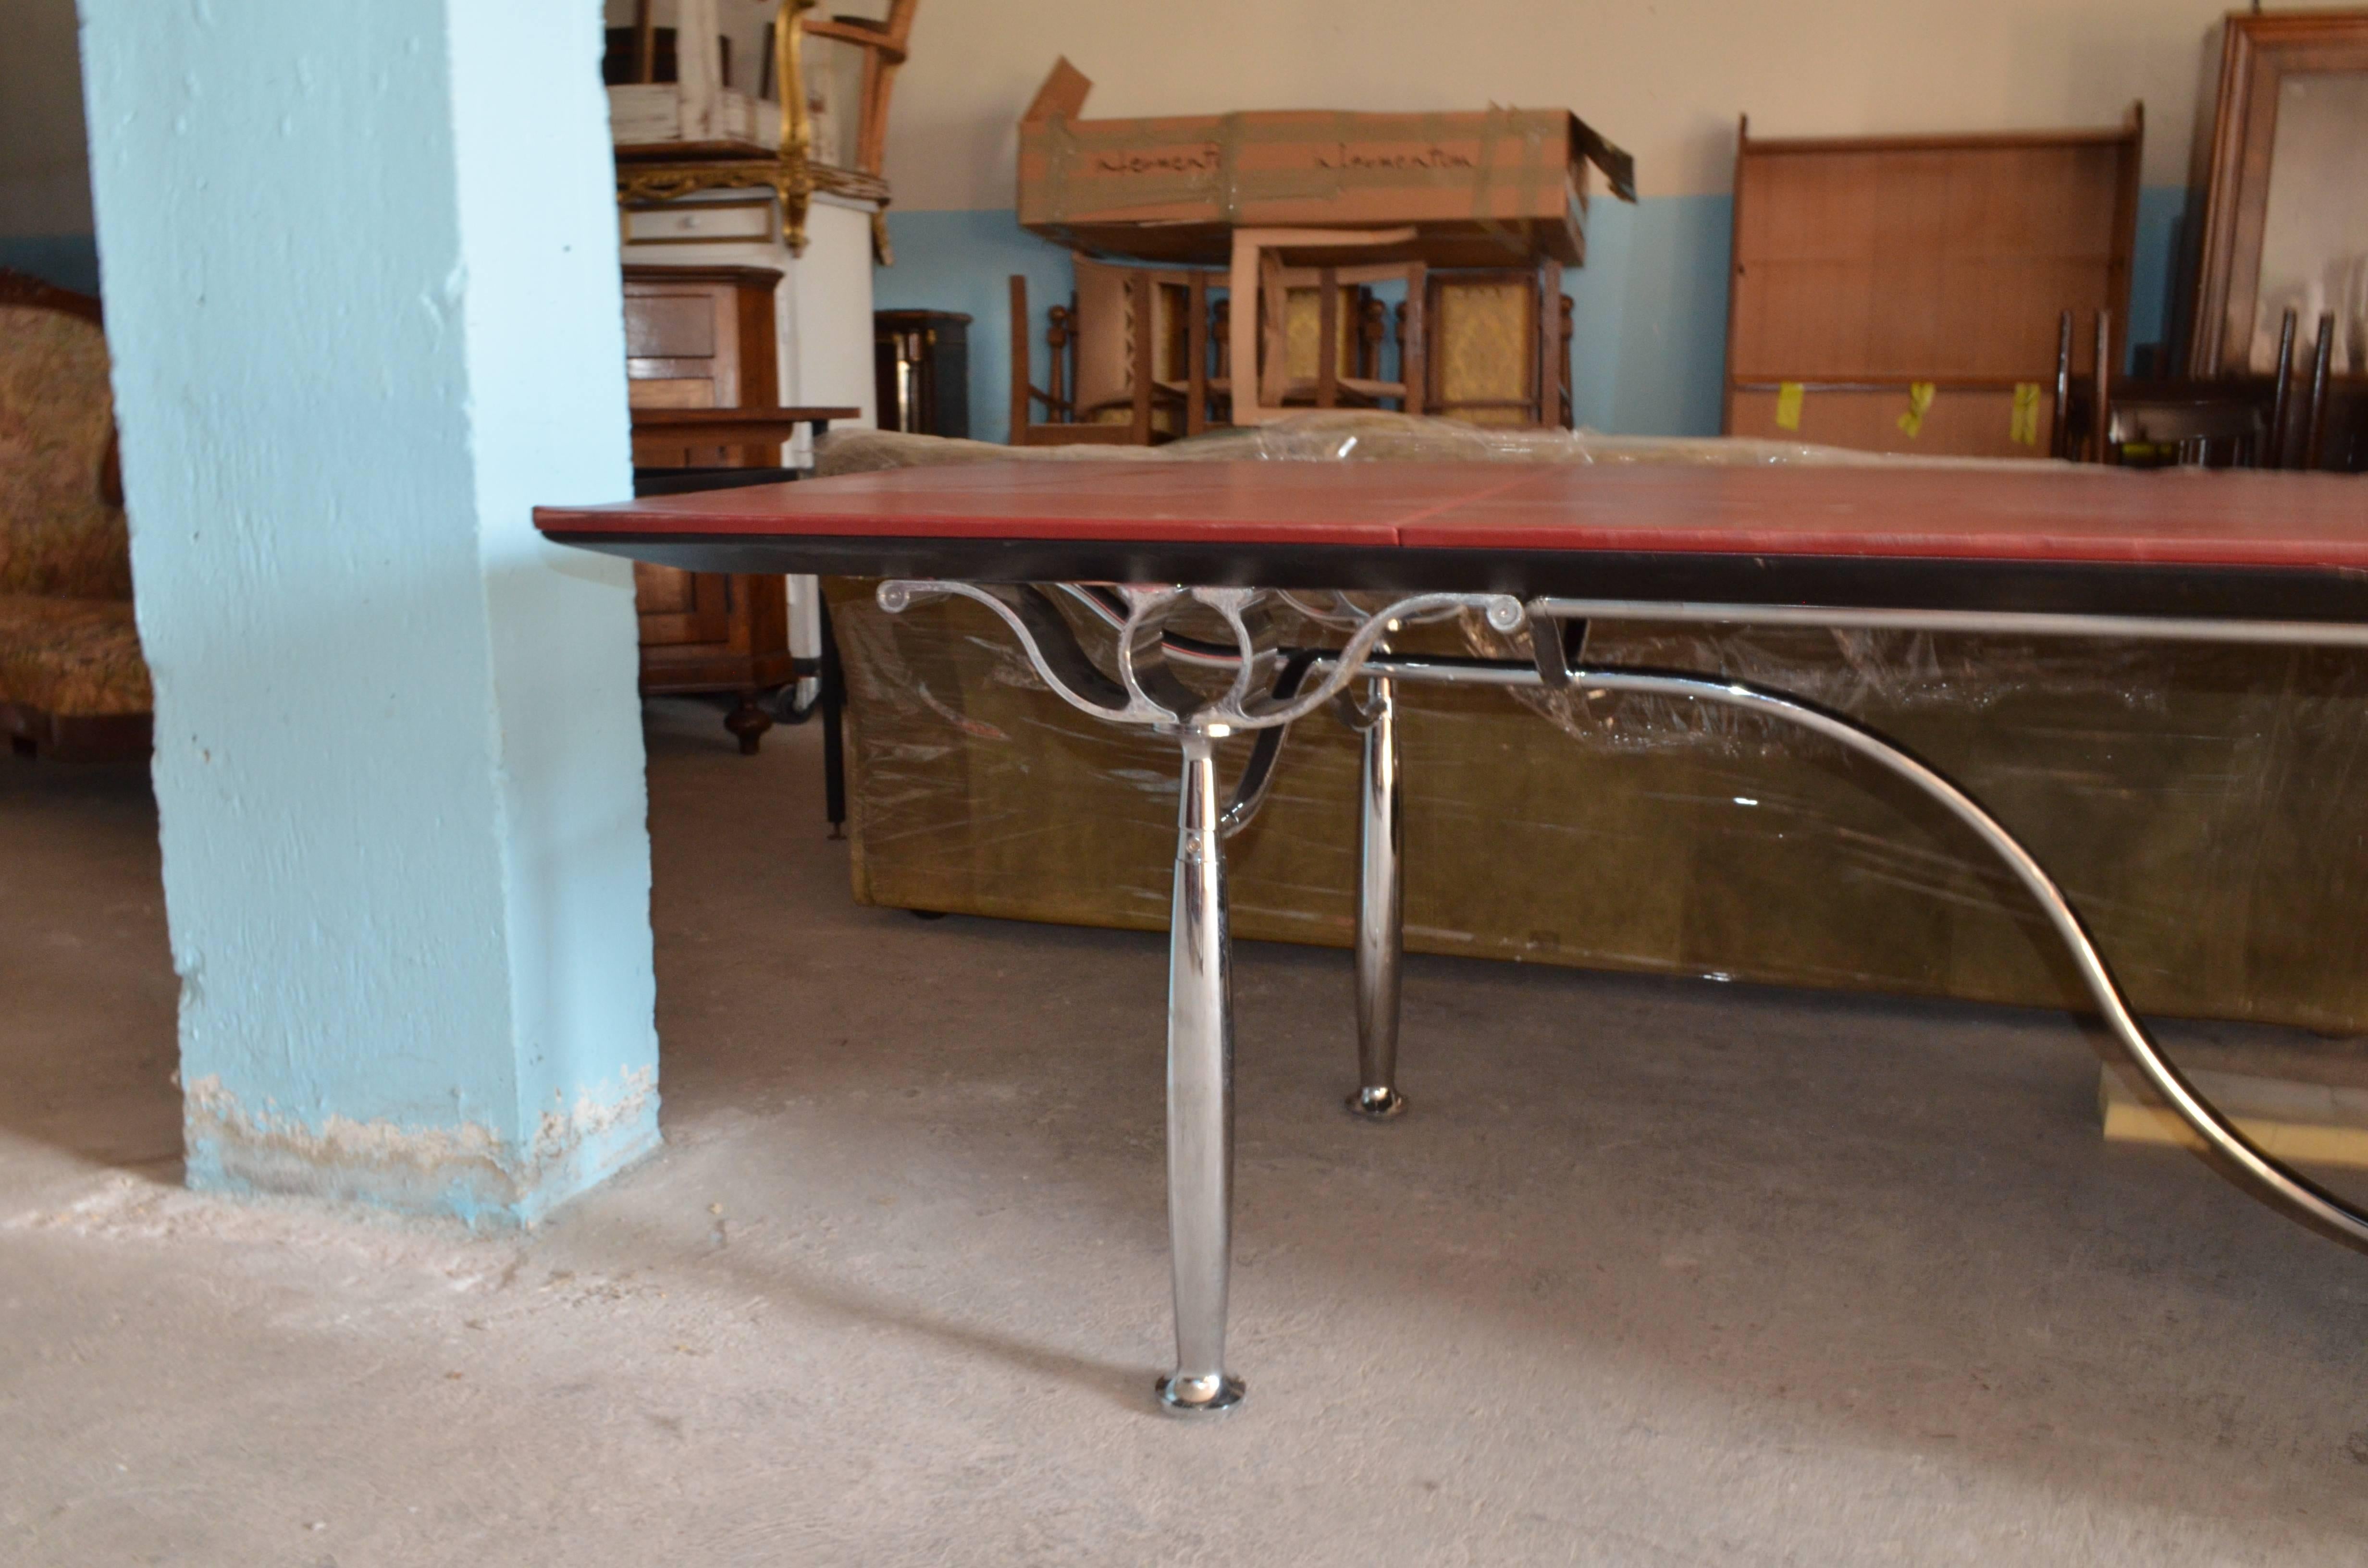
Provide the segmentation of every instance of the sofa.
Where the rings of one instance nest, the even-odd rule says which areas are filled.
[[[117,463],[108,351],[97,300],[0,269],[0,730],[17,755],[64,760],[98,760],[146,756],[151,735],[152,691],[134,622],[127,528]]]

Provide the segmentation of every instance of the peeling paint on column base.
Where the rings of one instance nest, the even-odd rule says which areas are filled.
[[[522,1151],[480,1121],[423,1129],[331,1116],[317,1128],[270,1108],[253,1110],[211,1075],[187,1086],[184,1110],[188,1183],[192,1188],[236,1195],[274,1194],[365,1203],[409,1213],[455,1216],[475,1230],[532,1225],[559,1204],[655,1151],[660,1144],[654,1072],[632,1072],[609,1094],[583,1092],[570,1110],[544,1112],[530,1144]]]

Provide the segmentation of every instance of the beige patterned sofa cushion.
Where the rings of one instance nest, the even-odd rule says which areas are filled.
[[[153,706],[149,677],[134,626],[132,605],[128,599],[77,599],[23,595],[0,595],[0,700],[64,718],[147,713]]]
[[[48,595],[87,599],[129,599],[131,593],[128,536],[122,510],[102,499],[98,486],[113,425],[107,346],[99,325],[59,311],[0,304],[0,594]]]

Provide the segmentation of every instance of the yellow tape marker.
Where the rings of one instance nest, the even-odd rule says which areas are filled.
[[[1936,393],[1936,384],[1929,382],[1915,382],[1909,386],[1908,410],[1897,419],[1897,426],[1911,438],[1918,437],[1926,416],[1933,403]]]
[[[1790,431],[1798,431],[1801,426],[1804,391],[1803,383],[1786,381],[1780,384],[1775,405],[1774,423],[1780,428]]]
[[[2009,441],[2036,448],[2039,438],[2039,411],[2041,390],[2039,383],[2021,382],[2014,386],[2009,426]]]

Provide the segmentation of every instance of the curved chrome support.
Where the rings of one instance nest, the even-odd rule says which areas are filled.
[[[1271,789],[1288,727],[1278,726],[1258,731],[1251,754],[1221,820],[1223,835],[1228,839],[1246,827],[1262,807]],[[1318,659],[1315,652],[1302,650],[1287,656],[1274,681],[1273,694],[1280,698],[1291,697]]]
[[[1140,710],[1167,714],[1160,722],[1189,722],[1205,705],[1201,696],[1184,685],[1167,666],[1165,657],[1167,622],[1176,610],[1196,596],[1192,590],[1174,586],[1125,585],[1119,588],[1129,611],[1117,637],[1115,661],[1120,680]],[[1240,641],[1245,666],[1254,661],[1255,653],[1246,634]],[[1248,678],[1247,667],[1235,671],[1233,686],[1242,687]]]
[[[1177,714],[1140,703],[1135,693],[1120,687],[1087,659],[1057,613],[1024,587],[999,585],[991,588],[965,583],[928,580],[891,580],[879,584],[875,600],[884,612],[897,615],[912,606],[948,597],[963,597],[986,607],[1012,630],[1030,665],[1062,699],[1091,716],[1111,722],[1176,723]]]
[[[2113,1039],[2176,1113],[2251,1191],[2325,1234],[2368,1252],[2368,1215],[2266,1153],[2198,1093],[2146,1034],[2071,904],[2033,857],[1964,790],[1908,751],[1846,716],[1780,689],[1683,672],[1588,666],[1560,624],[1566,600],[1523,604],[1505,595],[1420,594],[1367,614],[1341,596],[1327,625],[1360,620],[1343,648],[1281,653],[1258,647],[1259,590],[1157,585],[1065,585],[1056,590],[935,581],[889,581],[878,588],[879,606],[892,614],[929,597],[963,597],[984,605],[1011,628],[1031,665],[1064,701],[1106,722],[1147,724],[1177,732],[1183,765],[1170,943],[1167,1146],[1178,1353],[1176,1371],[1158,1384],[1162,1404],[1179,1413],[1217,1413],[1240,1402],[1242,1385],[1224,1370],[1224,1334],[1230,1243],[1233,1064],[1223,841],[1254,814],[1270,785],[1284,728],[1367,679],[1371,699],[1344,716],[1367,732],[1365,887],[1360,886],[1360,927],[1396,926],[1397,860],[1393,684],[1408,681],[1507,687],[1548,686],[1702,699],[1768,714],[1822,735],[1906,779],[1976,833],[2029,891],[2066,948]],[[1531,627],[1533,663],[1391,655],[1383,643],[1397,624],[1462,609],[1478,609],[1499,633]],[[1049,596],[1064,591],[1117,632],[1118,680],[1096,668]],[[1360,1040],[1380,1042],[1379,1016],[1386,1005],[1394,1058],[1395,963],[1368,965],[1360,949]],[[1261,732],[1230,807],[1217,811],[1213,742],[1236,729]],[[1167,620],[1190,602],[1216,610],[1235,640],[1232,650],[1168,633]],[[1169,658],[1234,673],[1222,698],[1202,699],[1167,669]],[[1367,1112],[1395,1106],[1394,1059],[1360,1062]],[[1265,669],[1278,668],[1268,693],[1252,695]]]
[[[1371,614],[1340,649],[1326,652],[1315,664],[1325,674],[1312,691],[1255,693],[1259,675],[1278,655],[1258,646],[1266,589],[1127,585],[1102,587],[1064,585],[1062,590],[1112,628],[1116,635],[1117,687],[1093,665],[1045,595],[1030,587],[931,580],[891,580],[876,590],[880,608],[892,614],[933,597],[961,597],[986,606],[1012,629],[1031,664],[1063,700],[1105,722],[1186,726],[1216,734],[1284,727],[1327,703],[1359,676],[1361,665],[1397,625],[1465,608],[1481,610],[1499,631],[1520,625],[1524,612],[1519,601],[1504,595],[1429,594],[1409,597]],[[1235,638],[1234,651],[1193,646],[1188,656],[1195,663],[1234,672],[1227,691],[1206,699],[1179,682],[1166,663],[1179,642],[1167,631],[1169,618],[1190,602],[1217,612]]]
[[[1321,662],[1326,673],[1312,690],[1289,699],[1272,699],[1254,706],[1236,722],[1241,728],[1291,723],[1328,702],[1358,677],[1367,660],[1376,653],[1395,626],[1417,619],[1437,611],[1470,608],[1483,611],[1494,626],[1508,617],[1517,625],[1523,612],[1518,600],[1500,595],[1426,594],[1405,598],[1373,614],[1339,650],[1326,652]]]
[[[2163,1054],[2123,995],[2106,962],[2062,892],[2033,858],[1964,790],[1911,752],[1850,718],[1793,694],[1747,682],[1687,673],[1611,666],[1565,665],[1559,684],[1538,667],[1504,661],[1383,654],[1369,658],[1363,669],[1368,679],[1508,687],[1565,685],[1593,692],[1622,692],[1696,699],[1770,714],[1814,731],[1880,764],[1922,790],[1976,833],[2008,865],[2038,903],[2062,940],[2117,1045],[2236,1180],[2265,1202],[2330,1238],[2368,1253],[2368,1214],[2265,1153],[2208,1102]],[[1554,628],[1541,600],[1536,619],[1547,623],[1545,664],[1568,650],[1568,641]]]
[[[1793,695],[1748,682],[1670,672],[1582,666],[1571,672],[1572,684],[1589,692],[1611,691],[1692,698],[1770,714],[1831,739],[1848,749],[1878,763],[1934,799],[1986,842],[2032,895],[2073,958],[2081,979],[2117,1043],[2173,1109],[2256,1195],[2331,1238],[2368,1252],[2368,1215],[2261,1150],[2203,1096],[2162,1052],[2128,1005],[2102,956],[2065,895],[2033,857],[1964,790],[1915,755],[1847,717]]]

